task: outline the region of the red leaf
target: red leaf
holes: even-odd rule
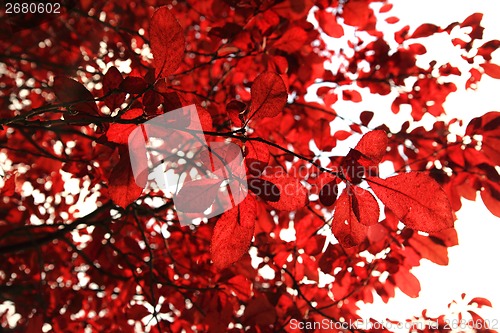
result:
[[[151,313],[144,305],[139,304],[135,304],[128,308],[127,310],[128,318],[139,321],[140,320],[147,316]]]
[[[348,138],[352,135],[352,133],[347,131],[341,130],[339,130],[335,132],[334,137],[338,140],[342,141],[347,139]]]
[[[127,144],[128,142],[128,138],[131,132],[137,128],[137,125],[133,124],[111,124],[108,129],[106,133],[106,138],[107,136],[108,141],[120,144]]]
[[[382,130],[375,130],[367,133],[362,137],[354,149],[361,153],[370,160],[368,164],[363,166],[373,166],[379,164],[386,152],[388,141],[387,134]]]
[[[369,168],[378,165],[385,154],[388,141],[386,133],[381,130],[376,130],[367,133],[363,136],[354,149],[351,149],[345,158],[344,157],[341,163],[341,169],[343,174],[347,180],[355,184],[359,184],[362,180],[365,174],[366,168]]]
[[[270,325],[275,323],[276,317],[276,309],[269,301],[265,295],[256,298],[250,301],[245,308],[245,311],[241,319],[245,326],[266,325]]]
[[[123,77],[119,70],[114,66],[113,66],[108,69],[108,70],[105,75],[104,74],[102,85],[103,83],[103,89],[104,93],[106,93],[114,89],[117,89],[123,80]]]
[[[103,93],[106,95],[118,88],[120,84],[123,80],[123,78],[121,74],[116,67],[112,66],[108,70],[104,76],[102,81],[103,87]],[[114,92],[105,98],[105,103],[112,111],[121,106],[125,99],[126,95],[125,93]]]
[[[271,72],[266,72],[259,75],[254,82],[251,88],[250,118],[258,119],[268,117],[274,117],[281,113],[287,101],[287,92],[285,84],[282,78],[278,74]]]
[[[107,136],[108,141],[113,142],[120,144],[127,144],[130,133],[139,125],[131,124],[111,123],[106,133],[106,138]],[[131,109],[121,116],[122,119],[134,119],[143,115],[143,110],[138,108],[134,109]]]
[[[481,46],[478,49],[477,54],[478,56],[482,56],[486,61],[490,61],[492,59],[491,54],[495,51],[500,47],[500,40],[492,40],[485,43]]]
[[[151,19],[149,33],[151,50],[154,58],[153,63],[155,67],[155,75],[158,77],[164,77],[174,72],[178,68],[184,57],[185,43],[183,29],[166,5],[155,11]]]
[[[393,4],[387,3],[389,4],[385,4],[380,8],[379,12],[381,13],[384,13],[389,11],[393,8]]]
[[[500,217],[500,205],[498,204],[500,201],[500,185],[493,183],[492,182],[489,186],[485,186],[484,189],[480,192],[482,200],[488,210],[495,216]]]
[[[158,108],[162,103],[164,100],[162,95],[158,93],[153,90],[147,90],[144,94],[142,100],[145,109],[145,113],[148,115],[157,115],[162,112],[159,112]]]
[[[394,276],[394,279],[397,287],[403,292],[407,295],[413,298],[417,298],[421,289],[419,281],[415,276],[404,267],[401,267]]]
[[[368,227],[367,227],[359,222],[352,208],[352,195],[345,189],[340,196],[335,205],[335,210],[332,225],[332,232],[342,246],[346,248],[355,246],[363,242],[367,235]]]
[[[320,119],[316,125],[316,128],[313,134],[313,139],[316,145],[320,150],[325,151],[331,151],[336,145],[336,139],[331,136],[331,131],[330,122],[325,119]]]
[[[201,213],[208,209],[214,202],[216,198],[223,180],[224,179],[212,178],[203,178],[205,179],[196,180],[184,183],[184,184],[175,197],[175,208],[180,211],[187,213]]]
[[[267,180],[260,178],[250,178],[248,181],[248,186],[251,191],[264,200],[268,202],[275,202],[279,201],[280,197],[280,191],[278,186]]]
[[[204,108],[199,105],[196,105],[196,108],[198,116],[201,126],[204,131],[213,131],[213,121],[212,117],[208,111]]]
[[[340,273],[335,275],[335,280],[332,284],[332,292],[336,300],[337,299],[342,299],[346,297],[349,293],[349,289],[353,284],[351,273],[343,269]]]
[[[237,127],[241,127],[243,124],[242,120],[243,118],[243,114],[246,109],[246,104],[240,101],[236,100],[232,100],[227,104],[226,105],[226,111],[231,121],[233,126]]]
[[[267,144],[254,140],[250,140],[245,143],[245,154],[246,152],[245,160],[249,173],[255,176],[259,176],[262,174],[262,170],[268,165],[269,161],[270,153]]]
[[[473,26],[479,25],[483,17],[483,13],[474,13],[467,17],[460,25],[460,27]]]
[[[392,16],[387,18],[386,17],[385,21],[390,24],[394,24],[398,22],[399,22],[400,19],[398,17]]]
[[[365,166],[367,166],[371,163],[368,157],[365,156],[355,149],[351,149],[347,155],[342,160],[340,169],[343,176],[350,182],[354,184],[358,184],[362,181],[366,171]]]
[[[253,236],[256,217],[256,203],[254,198],[250,194],[239,205],[221,215],[214,229],[211,242],[211,256],[215,266],[221,269],[227,267],[240,259],[248,250]]]
[[[316,11],[315,15],[318,21],[318,23],[322,30],[328,35],[335,38],[339,38],[344,35],[344,31],[342,26],[337,21],[336,16],[331,13],[323,11]]]
[[[427,51],[427,49],[422,44],[418,43],[416,43],[408,45],[409,50],[418,55],[422,55],[426,53]]]
[[[363,111],[360,115],[360,119],[362,124],[366,126],[369,124],[372,119],[374,115],[375,114],[371,111]]]
[[[480,65],[484,70],[486,74],[493,78],[498,79],[500,79],[500,66],[496,64],[490,63],[484,63]]]
[[[440,31],[439,27],[433,24],[426,23],[421,25],[414,31],[410,38],[416,38],[427,37],[435,33]]]
[[[342,91],[343,100],[350,101],[357,103],[362,101],[362,99],[361,95],[358,91],[352,90],[346,90]]]
[[[334,180],[324,185],[321,189],[319,195],[319,199],[322,204],[327,207],[332,206],[335,202],[337,200],[338,190],[338,181],[339,180],[335,179]]]
[[[384,179],[372,177],[367,179],[371,187],[379,199],[406,225],[410,228],[430,233],[453,227],[453,216],[451,211],[451,207],[445,192],[432,178],[425,174],[416,172],[411,172]]]
[[[470,326],[475,327],[484,328],[484,329],[488,327],[488,325],[482,317],[475,312],[471,310],[466,311],[469,313],[472,319],[470,322]]]
[[[241,153],[241,149],[238,145],[234,144],[212,144],[205,148],[201,149],[199,153],[199,158],[205,167],[212,172],[219,170],[223,172],[217,174],[220,176],[226,177],[226,173],[229,177],[230,168],[231,164]]]
[[[449,260],[448,256],[447,247],[437,243],[432,240],[432,238],[420,235],[414,233],[408,241],[411,246],[423,257],[439,265],[448,265]]]
[[[121,83],[119,87],[119,89],[128,93],[133,94],[141,94],[147,89],[148,85],[144,79],[140,77],[130,76],[124,79]]]
[[[261,177],[264,179],[276,185],[279,190],[280,196],[279,200],[276,202],[268,202],[269,205],[276,209],[283,211],[291,211],[296,210],[305,206],[308,200],[307,196],[307,192],[306,188],[302,185],[298,179],[285,175],[280,175],[278,176],[267,176]]]
[[[364,0],[351,0],[353,1],[348,1],[344,4],[343,9],[342,15],[344,19],[345,24],[362,28],[367,24],[371,12],[368,1]]]
[[[72,110],[78,113],[89,115],[99,115],[97,105],[95,104],[93,95],[86,89],[84,85],[74,80],[64,77],[59,76],[54,78],[53,88],[55,94],[60,101],[64,103],[74,103],[71,107]]]
[[[488,299],[480,297],[476,297],[472,299],[471,300],[468,304],[469,305],[473,305],[473,303],[477,303],[477,307],[480,308],[484,306],[491,307],[492,307],[492,304]]]
[[[293,53],[300,50],[305,44],[307,40],[307,33],[301,27],[294,26],[286,31],[274,44],[274,48],[281,50],[287,53]]]
[[[143,189],[136,184],[130,162],[129,152],[124,150],[120,152],[120,160],[114,167],[109,177],[109,195],[113,202],[123,208],[125,208],[137,199],[141,194]]]
[[[368,191],[362,188],[355,186],[348,188],[353,192],[352,201],[352,207],[354,214],[359,222],[364,225],[369,226],[376,224],[378,221],[380,213],[380,209],[378,204],[374,196]]]
[[[466,131],[466,135],[472,136],[476,134],[479,134],[483,136],[483,144],[481,150],[482,153],[492,161],[491,165],[500,165],[500,112],[493,111],[485,114],[480,117],[473,118],[467,126]]]

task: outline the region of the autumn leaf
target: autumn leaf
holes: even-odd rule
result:
[[[214,229],[210,250],[212,260],[215,266],[220,269],[225,268],[236,262],[248,251],[254,232],[256,216],[256,203],[254,198],[249,194],[239,205],[221,215]]]
[[[269,162],[270,154],[268,146],[264,143],[254,140],[250,140],[245,143],[245,162],[247,166],[249,173],[256,176],[260,176],[263,169],[267,166]]]
[[[93,94],[82,84],[72,79],[60,76],[54,78],[53,88],[56,96],[62,103],[73,103],[70,108],[71,111],[77,113],[94,116],[99,115],[97,105],[95,104]]]
[[[480,117],[473,118],[467,126],[465,134],[471,136],[478,134],[482,136],[482,153],[491,160],[491,165],[496,165],[500,164],[500,112],[488,112]]]
[[[241,319],[246,325],[270,325],[274,323],[276,319],[276,310],[274,306],[270,303],[267,297],[265,295],[255,298],[249,302]]]
[[[117,91],[120,85],[123,80],[123,76],[115,66],[111,66],[103,77],[103,92],[106,96],[105,101],[106,104],[112,111],[121,106],[125,99],[126,95],[125,93]]]
[[[298,27],[292,27],[285,32],[274,44],[274,48],[281,50],[287,53],[292,53],[300,50],[304,45],[307,39],[307,33],[302,28]]]
[[[348,188],[352,193],[352,197],[351,201],[353,213],[359,222],[364,225],[369,226],[376,224],[378,222],[380,211],[379,206],[374,196],[368,191],[360,187],[357,186],[353,186]]]
[[[487,299],[480,297],[474,297],[476,298],[472,298],[469,302],[468,305],[472,305],[475,303],[476,303],[478,308],[484,307],[484,306],[488,307],[492,307],[492,303]]]
[[[427,37],[435,33],[440,31],[439,27],[433,24],[426,23],[419,26],[414,32],[411,36],[411,38],[418,38]]]
[[[337,142],[336,138],[330,134],[331,129],[329,121],[324,119],[320,119],[316,125],[316,130],[313,135],[313,139],[316,145],[320,150],[325,151],[330,151],[336,146]]]
[[[386,149],[388,144],[388,140],[387,135],[384,131],[380,130],[375,130],[367,133],[362,137],[354,149],[362,154],[362,155],[368,159],[363,159],[359,161],[364,167],[374,166],[379,164],[386,153]]]
[[[430,237],[422,236],[414,233],[408,241],[411,246],[423,257],[439,265],[448,265],[449,261],[447,247],[434,241]]]
[[[152,16],[149,31],[151,50],[153,54],[153,61],[156,77],[165,77],[174,72],[178,68],[184,57],[185,42],[183,29],[166,5],[157,9]]]
[[[369,2],[365,0],[352,0],[354,1],[349,1],[345,3],[343,7],[343,11],[342,15],[344,19],[344,23],[353,26],[363,28],[367,24],[369,16],[372,11],[369,7]]]
[[[124,149],[120,151],[120,160],[114,167],[109,177],[109,195],[113,202],[123,208],[125,208],[134,201],[139,198],[144,188],[138,186],[134,177],[130,162],[130,158],[128,154],[128,150]]]
[[[212,178],[205,178],[187,182],[186,181],[179,191],[174,197],[175,203],[175,208],[180,211],[187,213],[201,213],[208,209],[214,202],[224,179]]]
[[[412,172],[390,177],[384,180],[379,178],[373,177],[367,178],[368,183],[378,197],[404,224],[413,229],[430,233],[439,231],[453,227],[454,221],[449,201],[443,189],[431,178],[425,174],[417,172]]]
[[[405,267],[401,267],[394,276],[394,280],[399,289],[407,295],[412,298],[417,298],[421,289],[420,283],[418,279],[410,272]]]
[[[248,188],[255,194],[267,202],[275,202],[279,201],[280,197],[280,191],[279,187],[275,184],[267,180],[261,178],[257,178],[251,177],[253,178],[248,179]]]
[[[279,175],[277,176],[266,176],[260,177],[263,179],[275,185],[279,192],[279,200],[275,201],[268,201],[267,203],[272,207],[279,210],[284,211],[292,211],[304,207],[308,201],[307,192],[306,188],[303,186],[297,178],[286,175]],[[276,187],[269,187],[273,189]]]
[[[320,191],[319,195],[319,199],[322,204],[327,207],[331,206],[336,202],[338,193],[338,180],[334,179],[323,186]]]
[[[269,117],[274,117],[281,113],[287,101],[287,92],[285,84],[282,78],[278,74],[271,72],[266,72],[259,75],[254,82],[251,88],[251,95],[250,114],[249,119],[257,119]]]
[[[120,144],[127,144],[129,137],[130,133],[136,129],[138,125],[133,123],[129,124],[128,123],[124,124],[120,123],[112,123],[109,127],[106,133],[106,138],[107,136],[108,141]],[[139,117],[143,115],[143,110],[138,108],[129,110],[121,116],[121,119],[131,120]]]
[[[496,64],[487,62],[480,65],[484,70],[486,74],[493,78],[498,79],[500,79],[500,66]]]
[[[380,8],[379,13],[384,13],[388,12],[393,8],[393,4],[387,3],[389,4],[385,4]]]
[[[338,199],[335,205],[335,209],[332,224],[332,232],[342,246],[347,248],[355,246],[363,242],[367,235],[368,227],[360,223],[352,207],[352,195],[346,190],[344,190]]]
[[[370,111],[363,111],[362,113],[361,111],[360,117],[361,123],[366,126],[368,126],[374,115],[374,112]]]
[[[333,14],[329,12],[323,11],[316,11],[315,16],[318,21],[319,25],[324,32],[331,37],[335,38],[339,38],[343,36],[344,32],[342,25],[337,22],[337,17]]]
[[[361,102],[362,101],[362,97],[360,93],[358,91],[354,90],[348,90],[350,89],[342,91],[343,100],[347,101],[351,101],[355,103]]]
[[[200,150],[199,155],[200,160],[206,168],[212,172],[219,171],[218,175],[222,176],[225,174],[230,177],[229,173],[230,169],[228,169],[232,162],[241,154],[241,150],[239,146],[235,144],[222,144],[218,145],[212,144],[207,147]]]
[[[133,94],[140,94],[145,92],[148,86],[147,82],[142,78],[133,76],[128,76],[120,83],[119,88],[121,90],[128,93]]]

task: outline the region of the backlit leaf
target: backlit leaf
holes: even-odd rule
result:
[[[367,235],[368,227],[360,223],[356,216],[352,207],[352,194],[348,193],[349,191],[344,190],[335,204],[335,209],[332,224],[332,231],[335,237],[343,247],[347,248],[355,246],[363,242]]]
[[[496,64],[492,63],[484,63],[480,65],[484,69],[485,73],[491,77],[496,79],[500,79],[500,66]]]
[[[53,88],[57,98],[64,103],[73,103],[70,109],[74,112],[94,116],[98,115],[98,109],[93,96],[87,88],[81,83],[69,78],[59,76],[54,78]]]
[[[114,167],[109,177],[109,195],[113,202],[123,208],[125,208],[134,201],[139,198],[143,190],[143,188],[137,185],[133,174],[130,162],[130,158],[126,149],[120,152],[120,160]]]
[[[446,194],[436,181],[425,174],[417,172],[411,172],[384,179],[370,177],[367,179],[370,186],[378,197],[404,224],[413,229],[430,233],[453,227],[454,221],[449,201]]]
[[[214,202],[216,198],[223,180],[224,179],[212,178],[203,178],[203,179],[186,182],[184,184],[175,196],[175,208],[180,211],[187,213],[201,213],[208,209]]]
[[[179,23],[166,5],[156,10],[151,19],[150,27],[149,31],[151,50],[153,54],[153,62],[155,69],[155,73],[157,77],[164,77],[174,72],[179,66],[184,56],[185,43],[183,30]]]
[[[275,185],[278,189],[280,194],[279,200],[275,202],[268,201],[268,204],[274,208],[283,211],[291,211],[296,210],[305,206],[308,200],[307,195],[307,190],[300,182],[297,178],[286,175],[281,175],[277,176],[263,176],[262,178],[270,182]]]
[[[229,266],[237,261],[248,251],[254,232],[256,217],[256,203],[254,198],[249,194],[239,205],[221,215],[214,229],[210,250],[212,260],[217,267],[221,269]]]
[[[269,117],[274,117],[281,113],[287,101],[287,90],[282,78],[278,74],[271,72],[265,72],[257,77],[252,86],[251,91],[250,118],[255,119]]]

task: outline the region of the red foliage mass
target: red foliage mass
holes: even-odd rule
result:
[[[62,1],[61,13],[39,16],[1,13],[7,29],[0,32],[1,63],[0,156],[4,162],[0,207],[0,302],[9,301],[20,315],[12,330],[22,332],[52,331],[57,332],[107,331],[112,332],[158,331],[163,332],[294,332],[290,322],[311,323],[327,319],[336,323],[359,320],[357,301],[372,302],[374,292],[387,302],[398,288],[411,297],[417,297],[422,287],[411,271],[424,258],[442,266],[448,263],[448,248],[459,243],[452,223],[463,198],[475,201],[478,191],[487,208],[500,218],[500,112],[492,111],[471,120],[462,136],[451,133],[450,126],[462,120],[435,120],[431,131],[413,122],[445,115],[443,104],[458,88],[453,78],[469,72],[464,88],[473,90],[484,76],[500,80],[500,66],[491,61],[499,40],[484,41],[480,12],[445,27],[425,23],[417,27],[406,26],[392,35],[378,30],[377,21],[396,23],[391,4],[380,0],[188,1],[83,1]],[[221,215],[181,227],[171,196],[142,179],[135,181],[129,157],[129,134],[149,119],[195,103],[207,142],[230,142],[244,157],[249,191],[244,201]],[[224,180],[207,179],[189,182],[177,193],[183,200],[177,212],[199,212],[211,207]],[[425,39],[438,33],[449,38],[464,61],[464,68],[432,61],[423,67],[417,60],[426,52]],[[369,93],[393,99],[391,108],[344,114],[333,109],[340,100],[361,104]],[[465,310],[475,323],[484,323],[476,309],[492,305],[487,299],[476,297],[469,300]],[[440,324],[437,328],[426,325],[424,332],[450,332],[443,317],[431,318],[424,312],[420,318]],[[349,50],[331,51],[324,34],[347,43]],[[397,175],[379,177],[380,162],[393,165]],[[357,144],[344,156],[334,156],[337,147],[357,140]],[[199,158],[215,172],[226,166],[203,155]],[[391,115],[399,113],[408,119],[398,130],[393,129]],[[0,326],[7,331],[12,315],[2,308]],[[325,69],[324,62],[336,56],[336,70]],[[323,287],[323,274],[335,277]],[[310,102],[309,91],[319,97]],[[332,130],[332,123],[346,125]]]

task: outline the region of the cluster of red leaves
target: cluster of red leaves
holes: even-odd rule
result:
[[[73,6],[64,3],[60,17],[26,23],[31,29],[19,29],[19,20],[7,21],[13,31],[1,32],[2,94],[0,113],[0,148],[12,167],[5,177],[0,205],[1,300],[11,301],[20,317],[17,330],[40,332],[45,322],[56,332],[91,330],[117,332],[156,329],[162,332],[290,331],[289,321],[358,320],[356,301],[372,302],[374,292],[387,302],[398,288],[411,297],[418,297],[421,285],[411,271],[423,257],[443,266],[448,263],[448,247],[458,244],[452,213],[460,208],[460,198],[475,199],[477,191],[491,212],[500,217],[499,158],[499,112],[490,112],[469,122],[464,135],[451,141],[449,128],[454,122],[436,121],[432,132],[419,125],[409,131],[411,123],[426,115],[436,117],[444,114],[443,101],[458,88],[452,81],[463,70],[434,61],[421,68],[416,60],[427,51],[421,40],[437,34],[456,35],[464,31],[464,38],[449,38],[470,68],[466,88],[475,88],[484,74],[500,79],[499,69],[490,56],[500,41],[482,41],[481,13],[443,27],[425,23],[410,33],[409,25],[389,36],[376,29],[379,19],[394,24],[398,19],[390,15],[391,4],[376,0],[190,1],[160,2],[118,1],[92,2],[83,0]],[[239,206],[196,226],[180,227],[171,199],[155,188],[144,190],[134,179],[128,155],[128,135],[143,122],[169,111],[195,103],[207,141],[230,141],[240,146],[245,158],[249,194]],[[403,103],[412,106],[407,122],[394,134],[386,125],[370,126],[375,114],[391,115],[390,110],[364,111],[354,123],[332,109],[340,95],[345,102],[360,103],[367,92],[384,96],[396,93],[391,113],[401,113]],[[322,165],[312,145],[327,153],[350,136],[364,134],[347,156],[331,156],[328,165]],[[399,174],[383,179],[377,176],[379,162],[391,162]],[[343,39],[351,50],[330,51],[326,38]],[[334,55],[340,60],[337,70],[325,69],[324,62]],[[331,134],[331,121],[345,121],[346,127]],[[314,84],[319,101],[305,99]],[[91,210],[80,214],[73,205],[78,202]],[[312,10],[320,28],[306,19]],[[335,278],[324,287],[322,273]],[[2,313],[1,325],[8,326],[8,312]],[[330,229],[339,243],[326,241]],[[487,305],[487,301],[476,298],[470,304]],[[356,35],[346,35],[354,27]]]

